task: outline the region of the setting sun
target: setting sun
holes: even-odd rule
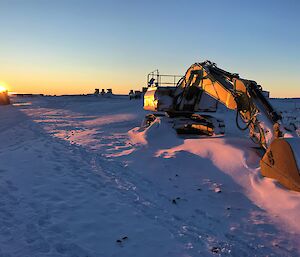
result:
[[[0,82],[0,92],[3,92],[8,90],[8,87],[6,83],[4,82]]]

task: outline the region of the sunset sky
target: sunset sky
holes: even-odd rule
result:
[[[224,1],[218,0],[172,1],[120,0],[116,1],[86,0],[0,0],[0,83],[13,92],[56,94],[91,93],[97,88],[113,88],[114,93],[128,93],[129,89],[139,89],[146,84],[147,73],[158,68],[162,73],[183,74],[192,63],[208,59],[217,63],[220,68],[239,73],[244,78],[255,80],[274,97],[300,97],[300,0],[270,1],[255,0],[249,1]]]

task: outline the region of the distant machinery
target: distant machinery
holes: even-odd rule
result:
[[[112,96],[113,92],[112,94],[112,89],[106,89],[106,91],[105,93],[105,89],[101,89],[101,93],[99,88],[95,88],[94,95],[99,96],[97,95],[105,96],[109,97]]]
[[[1,91],[0,94],[0,105],[8,105],[10,104],[10,100],[8,95],[8,91],[6,89],[5,91]]]
[[[112,90],[113,89],[107,89],[107,91],[105,95],[107,97],[111,97],[113,95]]]
[[[132,90],[131,89],[129,93],[129,97],[130,101],[132,99],[141,99],[142,97],[142,92],[138,90],[134,91]]]

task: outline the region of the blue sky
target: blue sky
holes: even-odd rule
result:
[[[147,73],[157,68],[163,73],[183,74],[192,63],[208,59],[217,63],[219,67],[235,72],[246,78],[255,80],[271,92],[273,96],[300,97],[300,16],[300,1],[207,1],[141,1],[43,0],[0,0],[0,61],[0,81],[5,81],[12,91],[51,93],[55,94],[66,93],[89,93],[96,87],[113,88],[115,92],[125,93],[132,88],[138,89],[145,84]]]

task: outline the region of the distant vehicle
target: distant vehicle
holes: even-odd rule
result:
[[[107,91],[105,95],[107,97],[111,97],[113,95],[112,90],[113,89],[107,89]]]
[[[130,90],[129,94],[129,98],[130,100],[133,99],[141,99],[142,95],[142,92],[137,90],[137,91]]]
[[[101,89],[101,91],[100,93],[100,89],[96,88],[94,94],[94,95],[98,96],[99,95],[108,97],[112,96],[112,89],[107,89],[107,92],[105,92],[105,89]]]
[[[0,105],[8,105],[10,104],[10,100],[8,95],[8,91],[7,90],[5,91],[1,91],[0,94]]]

